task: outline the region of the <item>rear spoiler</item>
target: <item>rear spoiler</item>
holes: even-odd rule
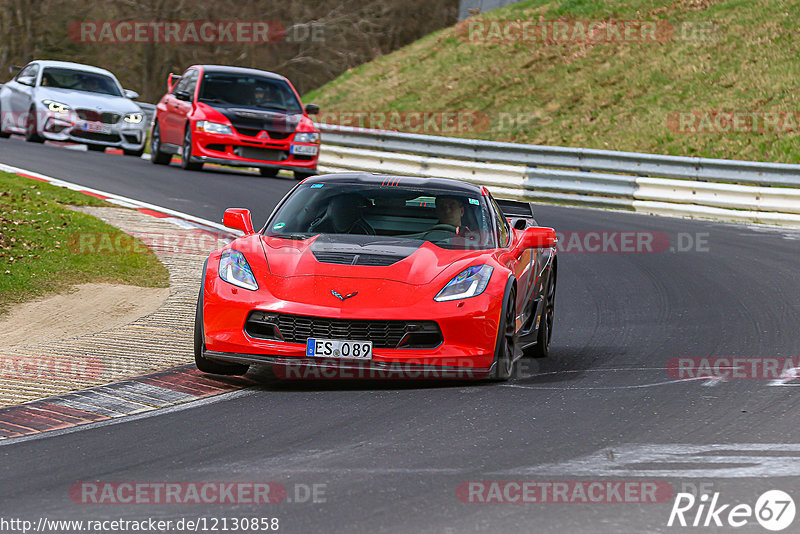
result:
[[[532,203],[520,201],[501,199],[494,199],[504,214],[508,218],[534,218],[533,206]]]

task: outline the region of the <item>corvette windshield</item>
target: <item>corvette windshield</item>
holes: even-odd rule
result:
[[[312,183],[300,186],[270,220],[265,231],[265,235],[295,239],[303,239],[319,234],[346,234],[373,235],[377,238],[405,239],[431,242],[443,248],[458,249],[471,249],[492,248],[496,246],[487,204],[480,195],[457,191],[428,189],[424,191],[389,185]]]
[[[302,113],[302,108],[296,96],[286,82],[278,79],[273,79],[257,76],[211,72],[203,75],[199,96],[199,101],[216,104],[251,107],[295,113]]]
[[[60,68],[45,68],[42,75],[41,86],[60,88],[116,96],[123,96],[116,82],[108,76],[96,73],[86,72],[74,69]]]

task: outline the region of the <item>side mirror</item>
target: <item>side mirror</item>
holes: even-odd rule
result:
[[[318,105],[312,104],[307,104],[305,107],[305,112],[310,115],[315,115],[319,113],[320,109]]]
[[[171,73],[168,76],[167,85],[168,83],[168,92],[170,92],[171,93],[174,87],[178,80],[180,80],[181,76]]]
[[[174,94],[175,98],[179,100],[186,101],[191,101],[192,97],[192,95],[187,91],[176,91]]]
[[[247,235],[255,234],[252,222],[251,214],[250,210],[242,208],[229,208],[224,212],[223,221],[223,225],[229,228],[241,230]]]
[[[140,95],[135,91],[131,90],[124,90],[124,93],[125,97],[130,98],[128,99],[134,100],[138,99]]]
[[[539,227],[529,227],[523,231],[520,240],[520,248],[551,248],[556,246],[557,238],[555,230],[551,228]]]

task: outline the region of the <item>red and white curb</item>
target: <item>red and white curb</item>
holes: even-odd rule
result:
[[[55,186],[62,187],[98,198],[117,205],[135,209],[145,214],[164,219],[186,229],[197,229],[219,233],[232,237],[237,237],[243,234],[239,231],[230,229],[219,223],[160,206],[73,183],[24,169],[0,163],[0,171],[5,171],[23,177],[47,183]]]
[[[142,413],[190,402],[251,386],[256,382],[243,377],[213,377],[204,374],[190,364],[110,384],[55,396],[15,406],[0,408],[0,441],[13,438],[18,438],[55,430],[60,430]]]
[[[16,438],[134,415],[190,402],[251,386],[255,382],[241,377],[211,377],[202,373],[192,364],[100,386],[90,388],[0,409],[0,441]],[[0,170],[31,179],[62,187],[102,199],[110,203],[135,209],[144,214],[162,219],[175,224],[179,227],[231,238],[236,237],[240,232],[229,229],[218,223],[152,204],[76,184],[38,173],[0,163]]]

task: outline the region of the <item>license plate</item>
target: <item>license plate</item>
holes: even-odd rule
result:
[[[338,340],[308,338],[306,354],[307,357],[350,359],[363,360],[372,360],[372,341],[366,341]]]
[[[308,155],[313,156],[318,153],[318,146],[308,145],[291,145],[290,150],[291,154],[304,155]]]
[[[111,133],[111,127],[102,123],[98,122],[84,122],[82,130],[87,132],[102,133]]]

